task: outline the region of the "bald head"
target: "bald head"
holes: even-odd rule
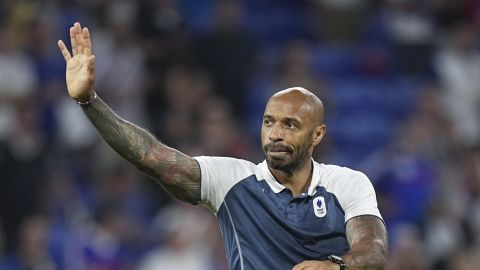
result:
[[[299,87],[293,87],[275,93],[269,100],[266,106],[263,119],[262,132],[262,144],[268,166],[273,169],[288,172],[292,172],[300,168],[305,168],[310,161],[313,152],[313,148],[321,141],[326,131],[326,127],[323,123],[324,119],[324,109],[321,100],[315,95],[306,89]]]
[[[312,120],[316,124],[323,124],[324,120],[324,107],[322,101],[314,94],[308,90],[302,87],[292,87],[279,91],[271,96],[267,104],[267,108],[271,102],[279,102],[285,104],[285,106],[292,106],[296,107]]]

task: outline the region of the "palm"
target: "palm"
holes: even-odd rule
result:
[[[93,76],[92,72],[88,68],[89,60],[87,56],[83,55],[77,55],[67,61],[66,72],[66,81],[69,94],[72,97],[78,97],[87,92],[92,88],[93,84]]]
[[[94,61],[95,56],[92,53],[92,49],[89,31],[86,27],[82,29],[80,23],[76,22],[70,29],[70,34],[72,49],[72,55],[68,50],[62,40],[58,41],[58,45],[66,62],[66,81],[69,95],[74,99],[78,101],[83,101],[88,100],[93,94],[93,90],[92,88],[95,80]]]

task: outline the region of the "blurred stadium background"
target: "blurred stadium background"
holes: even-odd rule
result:
[[[84,0],[1,0],[0,8],[0,269],[68,270],[159,270],[163,269],[224,270],[226,266],[223,244],[214,217],[202,208],[175,202],[155,183],[123,161],[102,142],[77,105],[67,97],[64,79],[64,62],[56,46],[57,39],[68,40],[68,27],[77,20],[91,29],[96,57],[96,90],[121,116],[150,130],[164,142],[191,155],[225,155],[261,162],[259,131],[264,104],[272,92],[291,86],[303,86],[317,93],[326,104],[327,137],[315,155],[318,161],[349,166],[364,171],[376,186],[380,207],[388,227],[391,245],[387,270],[406,269],[474,270],[480,266],[480,2],[476,0],[227,0]]]

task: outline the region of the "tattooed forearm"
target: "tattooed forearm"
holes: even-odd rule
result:
[[[347,222],[347,237],[351,250],[344,258],[348,269],[376,269],[384,269],[386,261],[388,246],[385,226],[381,220],[374,216],[370,216],[366,215],[353,218]]]
[[[82,108],[87,116],[100,133],[107,143],[119,154],[138,168],[154,178],[170,193],[178,199],[192,203],[197,203],[200,199],[200,169],[198,163],[192,158],[182,153],[163,144],[153,137],[149,132],[122,119],[118,116],[98,97],[94,102]]]

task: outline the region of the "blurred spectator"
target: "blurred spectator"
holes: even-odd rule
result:
[[[234,0],[218,1],[215,10],[215,16],[211,32],[195,41],[194,48],[201,65],[212,74],[215,84],[215,88],[218,93],[229,101],[233,106],[234,115],[238,118],[242,118],[246,110],[244,100],[247,82],[255,68],[256,55],[255,42],[243,28],[242,23],[244,16],[241,1]]]
[[[375,153],[363,163],[363,167],[377,187],[380,208],[384,217],[394,246],[402,238],[398,234],[402,233],[401,229],[406,224],[420,225],[424,219],[424,214],[428,208],[439,186],[438,180],[440,176],[435,161],[441,156],[447,156],[451,154],[450,149],[445,149],[443,145],[449,141],[448,125],[443,119],[442,112],[438,110],[440,105],[436,92],[427,89],[418,99],[415,113],[407,121],[404,125],[399,128],[398,132],[389,146]]]
[[[427,256],[432,264],[438,269],[445,263],[445,259],[451,254],[458,250],[465,245],[465,236],[462,229],[462,225],[459,219],[455,218],[454,213],[446,200],[433,201],[431,208],[424,224],[425,238],[425,244],[424,244]]]
[[[152,123],[154,131],[162,136],[168,144],[174,146],[183,146],[187,148],[193,144],[197,137],[195,123],[199,108],[199,101],[212,95],[213,89],[212,82],[208,76],[200,71],[181,65],[174,65],[167,70],[163,84],[165,92],[167,106],[156,108],[156,112],[158,119],[152,119]],[[162,126],[160,123],[166,123]]]
[[[430,1],[432,10],[436,20],[437,24],[443,29],[449,29],[454,26],[466,19],[474,19],[474,16],[470,17],[467,14],[470,12],[475,12],[474,3],[477,1],[465,0],[438,0],[434,1]]]
[[[425,252],[420,235],[419,230],[414,226],[410,226],[408,225],[401,228],[398,233],[398,241],[395,246],[390,249],[389,256],[387,261],[387,265],[385,269],[392,270],[402,270],[406,269],[413,270],[425,270],[429,269],[429,262],[425,260],[426,258],[421,254],[425,254]]]
[[[182,22],[182,18],[175,1],[169,0],[156,1],[148,0],[144,0],[142,1],[138,1],[138,14],[139,20],[137,21],[141,34],[149,39],[164,41],[166,37],[178,30],[181,26]],[[159,53],[165,53],[165,50],[159,50]]]
[[[469,228],[469,234],[470,238],[475,246],[480,247],[480,235],[477,233],[480,232],[480,149],[476,149],[468,152],[465,162],[466,172],[466,177],[467,183],[466,187],[470,194],[472,200],[469,204],[469,209],[467,217],[467,224]]]
[[[136,26],[141,39],[140,44],[145,54],[145,96],[148,115],[154,134],[162,134],[163,130],[158,124],[164,121],[164,113],[170,108],[165,108],[176,104],[170,103],[168,95],[171,87],[164,84],[172,84],[168,82],[171,70],[177,70],[179,66],[186,67],[190,67],[194,61],[191,46],[191,32],[186,26],[179,7],[179,1],[166,0],[158,1],[144,0],[139,2]],[[190,82],[183,83],[178,80],[176,81],[184,85]],[[177,141],[182,141],[183,137],[179,137]],[[186,118],[183,114],[181,117]],[[189,92],[196,92],[192,90]]]
[[[425,158],[419,151],[417,143],[419,139],[414,136],[422,136],[415,131],[418,123],[413,122],[402,129],[402,137],[397,139],[390,149],[385,152],[372,161],[377,166],[378,172],[369,174],[376,183],[380,207],[393,241],[397,240],[396,230],[398,226],[404,223],[419,225],[433,192],[435,188],[436,174],[435,170],[431,161]]]
[[[37,213],[41,208],[41,196],[46,179],[46,159],[47,155],[46,142],[43,132],[39,129],[38,114],[37,108],[33,100],[29,99],[18,101],[14,112],[17,116],[15,125],[11,131],[9,137],[0,143],[0,170],[3,174],[0,178],[0,218],[3,222],[3,227],[5,231],[7,252],[15,250],[19,229],[21,225],[26,217]]]
[[[313,68],[314,49],[312,45],[306,41],[296,40],[292,40],[286,44],[276,68],[276,72],[269,88],[267,91],[273,92],[277,89],[282,89],[295,86],[301,86],[307,89],[311,89],[317,96],[322,96],[322,100],[326,101],[326,92],[320,75],[314,73]],[[265,96],[271,96],[268,92]]]
[[[48,177],[48,181],[46,191],[43,195],[44,204],[44,210],[48,215],[51,229],[49,238],[52,256],[59,269],[70,269],[75,270],[80,269],[77,264],[79,254],[75,252],[75,256],[70,255],[80,244],[75,237],[76,230],[80,227],[88,227],[92,217],[92,194],[90,194],[75,181],[75,174],[66,167],[66,161],[55,160],[55,166],[49,166]]]
[[[7,258],[4,262],[0,262],[0,269],[17,270],[23,270],[27,269],[38,270],[55,270],[57,269],[48,251],[48,243],[49,227],[48,220],[42,216],[32,216],[26,219],[25,219],[20,228],[19,248],[17,252]]]
[[[15,108],[16,103],[32,94],[37,86],[37,78],[32,61],[15,43],[15,32],[10,28],[0,26],[0,140],[3,140],[10,135],[15,126],[17,119]]]
[[[245,158],[254,156],[253,152],[250,146],[250,141],[246,138],[247,134],[240,129],[238,124],[235,120],[230,104],[223,99],[218,97],[213,96],[204,98],[199,105],[199,114],[197,134],[199,136],[200,150],[202,155],[211,155],[228,156],[240,158]]]
[[[472,270],[477,269],[480,262],[480,257],[477,255],[480,254],[480,250],[476,247],[471,249],[462,249],[448,256],[444,269],[449,270]]]
[[[168,0],[155,1],[149,0],[138,1],[138,5],[136,25],[139,33],[143,39],[142,44],[146,57],[147,66],[151,72],[162,74],[169,65],[189,62],[191,57],[188,53],[190,37],[180,10],[178,1]]]
[[[96,63],[96,87],[102,91],[102,96],[112,107],[117,112],[127,120],[144,126],[146,122],[145,107],[145,87],[144,83],[145,65],[144,53],[139,45],[135,29],[136,5],[134,1],[126,0],[110,1],[106,8],[107,12],[104,23],[104,28],[92,32],[96,44],[94,51],[96,57],[103,60]]]
[[[95,183],[95,195],[98,201],[113,204],[123,212],[128,213],[134,222],[138,226],[140,232],[142,226],[145,226],[154,212],[152,198],[149,193],[145,189],[146,179],[143,179],[142,174],[129,164],[127,164],[122,160],[116,158],[108,164],[107,162],[102,163],[103,168],[96,169],[96,174],[100,176]],[[130,236],[134,236],[133,231]],[[156,201],[161,198],[155,198]]]
[[[205,211],[200,211],[191,206],[187,207],[183,204],[180,205],[174,204],[162,210],[157,216],[154,222],[153,235],[163,235],[163,244],[146,255],[140,263],[139,270],[187,269],[196,270],[205,270],[218,269],[213,258],[215,257],[212,253],[215,243],[212,239],[218,241],[221,239],[211,236],[218,233],[218,229],[212,229],[216,227],[215,220]]]
[[[60,97],[59,100],[54,103],[53,112],[58,125],[56,130],[57,134],[57,142],[65,146],[65,148],[60,150],[67,154],[83,150],[93,146],[99,139],[93,126],[88,121],[83,114],[81,109],[71,99],[64,97]],[[75,122],[75,126],[71,124]]]
[[[402,74],[413,75],[431,75],[432,71],[431,64],[431,57],[436,31],[434,21],[428,8],[421,2],[409,0],[388,0],[387,4],[385,17],[387,29],[388,29],[393,46],[393,54],[395,58],[398,69]]]
[[[368,14],[368,0],[319,0],[314,2],[316,6],[314,10],[315,12],[312,16],[317,29],[317,35],[323,40],[330,44],[340,46],[346,45],[358,42],[365,22],[365,19]]]
[[[445,109],[453,124],[458,137],[465,146],[474,146],[480,144],[480,53],[478,49],[478,33],[473,25],[463,23],[458,25],[454,29],[446,43],[438,52],[435,58],[435,69],[443,86],[443,96]]]
[[[128,215],[121,210],[114,204],[105,203],[98,207],[95,216],[95,224],[83,235],[82,248],[81,253],[77,254],[78,258],[76,260],[80,260],[83,264],[82,269],[105,270],[117,270],[130,269],[129,261],[130,257],[127,248],[122,241],[135,231],[130,231]]]

